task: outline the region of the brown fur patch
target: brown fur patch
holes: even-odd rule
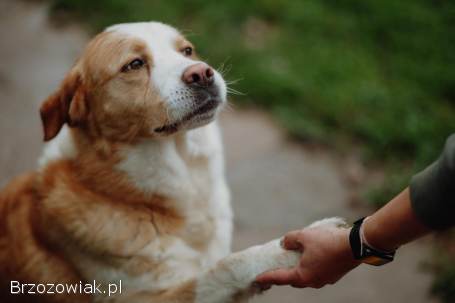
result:
[[[76,283],[81,280],[71,264],[61,258],[58,252],[49,250],[39,237],[40,232],[36,223],[40,210],[38,205],[36,185],[36,174],[29,174],[18,178],[8,185],[2,193],[0,200],[2,207],[1,217],[2,229],[0,236],[0,298],[2,302],[27,302],[31,300],[30,296],[12,296],[9,292],[9,284],[12,280],[24,282],[39,283]],[[33,296],[34,303],[43,300],[47,302],[71,302],[75,300],[79,302],[88,302],[88,297],[84,295],[57,295],[53,296]]]
[[[44,135],[44,140],[47,141],[55,137],[65,123],[74,126],[82,122],[87,112],[86,107],[84,89],[82,85],[80,76],[75,67],[73,70],[67,75],[58,91],[45,100],[40,109],[40,113],[43,125]]]
[[[196,53],[196,50],[194,45],[182,36],[181,36],[177,38],[175,42],[175,49],[179,52],[183,52],[183,50],[187,47],[191,47],[193,51],[191,56],[189,57],[195,60],[199,59]]]
[[[170,303],[168,302],[177,303],[190,303],[195,302],[196,296],[196,281],[190,281],[170,290],[161,292],[154,294],[149,293],[145,291],[134,295],[130,297],[128,297],[128,301],[132,302],[145,303],[149,302],[160,303]]]
[[[88,45],[82,55],[63,82],[60,88],[44,102],[40,110],[44,128],[45,140],[49,140],[56,136],[65,122],[71,126],[81,128],[91,138],[103,138],[111,141],[130,142],[142,138],[155,136],[153,130],[167,122],[166,108],[150,81],[150,70],[153,65],[153,59],[149,50],[143,41],[126,35],[113,32],[103,32],[95,37]],[[141,58],[147,63],[142,69],[123,72],[122,67],[137,58]]]

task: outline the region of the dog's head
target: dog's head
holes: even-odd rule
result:
[[[222,104],[226,103],[226,85],[221,75],[207,64],[198,59],[195,53],[194,46],[172,27],[155,22],[114,25],[95,37],[88,45],[80,58],[68,74],[59,89],[44,102],[40,110],[44,129],[44,137],[46,141],[56,136],[64,124],[79,128],[91,136],[99,136],[112,140],[131,140],[135,138],[166,136],[181,130],[195,128],[211,122]]]

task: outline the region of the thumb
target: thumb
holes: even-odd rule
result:
[[[291,268],[293,269],[279,269],[271,271],[266,272],[257,276],[255,282],[259,284],[260,285],[286,285],[295,283],[298,279],[298,274],[296,268]]]
[[[282,244],[283,248],[287,249],[288,250],[297,250],[301,251],[303,250],[303,246],[301,242],[302,235],[302,231],[298,230],[287,233],[283,239]]]

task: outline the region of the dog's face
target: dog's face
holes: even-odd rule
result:
[[[197,58],[193,45],[172,27],[157,22],[123,24],[112,26],[91,41],[82,55],[65,79],[59,90],[45,101],[41,108],[41,113],[45,134],[45,140],[49,140],[56,136],[63,124],[67,123],[73,127],[78,127],[92,136],[99,136],[114,140],[132,140],[139,137],[149,137],[166,136],[181,130],[195,128],[211,122],[220,108],[226,101],[226,86],[221,74]]]

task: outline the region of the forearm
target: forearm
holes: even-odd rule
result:
[[[387,204],[368,218],[363,227],[364,235],[370,245],[378,249],[386,251],[393,251],[398,247],[424,235],[430,232],[429,228],[422,224],[416,216],[412,208],[409,187],[404,190]]]
[[[416,239],[428,233],[432,230],[451,228],[455,223],[453,213],[455,209],[455,188],[454,184],[455,176],[455,133],[447,141],[444,151],[439,159],[425,170],[414,177],[409,188],[407,188],[379,210],[365,220],[359,229],[351,230],[351,234],[345,230],[334,230],[330,228],[314,227],[288,233],[285,238],[284,244],[286,249],[299,250],[303,252],[299,266],[291,270],[281,270],[265,273],[258,277],[257,281],[265,286],[289,284],[298,287],[320,287],[328,283],[333,283],[358,265],[360,261],[367,261],[368,253],[364,259],[360,255],[364,252],[362,243],[381,251],[390,253],[385,255],[387,260],[393,259],[393,252],[400,246]],[[355,246],[360,246],[358,250]]]

